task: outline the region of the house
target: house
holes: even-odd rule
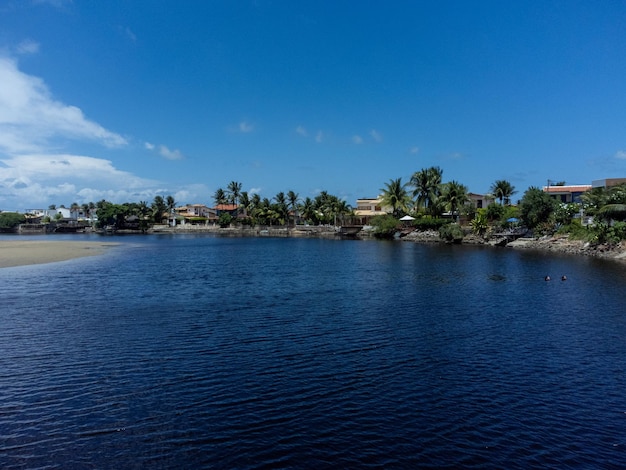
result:
[[[224,213],[229,213],[232,217],[236,217],[238,213],[238,208],[239,206],[235,204],[219,204],[212,208],[212,209],[216,211],[217,218],[218,217]]]
[[[376,198],[365,198],[357,199],[356,204],[356,208],[354,211],[354,219],[357,224],[364,225],[368,225],[372,217],[382,215],[391,214],[393,211],[391,207],[382,207],[382,197]]]
[[[469,192],[468,196],[473,206],[477,209],[487,208],[487,206],[495,201],[494,197],[489,195],[483,195]]]
[[[170,218],[170,225],[175,226],[178,220],[182,225],[189,224],[197,225],[200,224],[206,224],[210,221],[214,221],[218,218],[215,209],[210,208],[202,204],[191,204],[176,208],[174,216]]]
[[[593,187],[590,185],[559,185],[557,186],[544,186],[543,191],[549,194],[553,198],[562,203],[581,203],[581,195]]]
[[[608,188],[614,186],[616,186],[622,184],[626,184],[626,178],[610,178],[606,179],[596,180],[592,181],[592,187],[594,188],[599,187]]]

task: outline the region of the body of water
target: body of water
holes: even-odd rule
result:
[[[492,248],[310,239],[229,238],[183,235],[106,238],[122,243],[103,256],[45,265],[0,269],[0,467],[5,469],[208,468],[241,469],[305,468],[626,468],[626,265],[607,261]]]

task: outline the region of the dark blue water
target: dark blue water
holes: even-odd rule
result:
[[[226,468],[626,468],[626,265],[584,258],[549,256],[503,249],[333,240],[146,236],[115,238],[122,244],[102,256],[46,265],[0,269],[0,468]]]

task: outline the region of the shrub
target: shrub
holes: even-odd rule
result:
[[[375,237],[380,238],[392,238],[394,235],[398,227],[398,220],[390,215],[381,215],[373,217],[370,223],[374,228],[373,232]]]
[[[218,220],[218,223],[222,229],[223,228],[229,227],[233,219],[230,213],[226,212],[222,212],[224,213],[221,213]]]
[[[440,238],[450,243],[461,243],[464,236],[463,230],[461,228],[459,224],[453,223],[455,224],[449,224],[439,227],[439,234]]]
[[[25,216],[21,214],[17,213],[9,212],[2,212],[0,215],[0,228],[10,229],[15,227],[20,224],[25,222]]]
[[[452,220],[440,218],[435,217],[425,216],[414,221],[413,224],[416,229],[420,231],[433,230],[439,230],[440,227],[451,224]]]

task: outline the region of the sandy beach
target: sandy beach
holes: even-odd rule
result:
[[[37,264],[42,264],[63,261],[88,256],[93,256],[103,254],[109,247],[117,245],[116,243],[87,242],[79,241],[60,241],[18,240],[0,240],[0,268]]]

